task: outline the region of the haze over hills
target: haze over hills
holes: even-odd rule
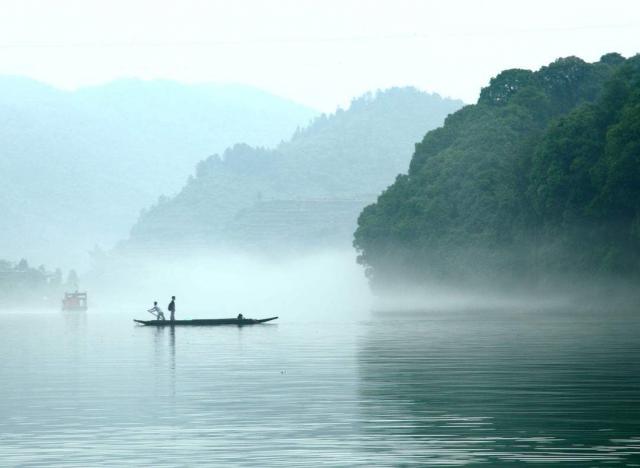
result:
[[[24,256],[36,264],[42,263],[69,268],[84,266],[88,260],[87,252],[97,244],[107,247],[125,236],[142,208],[151,204],[162,194],[171,195],[181,188],[198,160],[238,142],[262,146],[274,146],[312,118],[318,112],[248,86],[204,84],[190,85],[169,81],[120,80],[99,86],[63,91],[26,78],[0,77],[0,209],[3,214],[3,228],[0,232],[0,258],[17,259]]]
[[[640,55],[627,59],[617,54],[609,54],[592,64],[575,57],[562,58],[536,71],[514,69],[502,72],[482,91],[477,104],[468,106],[448,117],[443,127],[428,133],[416,148],[409,170],[379,196],[377,202],[363,209],[354,240],[375,287],[384,289],[409,282],[421,285],[446,282],[461,287],[478,285],[519,284],[529,287],[554,283],[561,278],[574,287],[584,284],[579,279],[608,277],[614,279],[637,278],[640,273]]]
[[[164,199],[143,213],[122,248],[126,250],[150,251],[156,253],[164,249],[183,250],[190,248],[231,246],[270,252],[331,246],[349,247],[358,212],[400,173],[406,170],[414,144],[427,131],[441,125],[445,117],[462,106],[462,102],[419,91],[413,88],[393,88],[356,98],[347,110],[339,110],[334,114],[321,116],[272,150],[246,145],[236,145],[199,163],[195,175],[175,197]]]

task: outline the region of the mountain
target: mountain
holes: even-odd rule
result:
[[[184,249],[197,247],[230,246],[261,250],[302,249],[334,245],[349,246],[357,215],[364,206],[374,200],[375,194],[393,180],[396,174],[405,169],[415,141],[428,130],[440,126],[447,115],[461,107],[461,102],[422,92],[412,88],[393,88],[356,98],[347,110],[339,110],[331,115],[322,115],[274,149],[236,145],[199,163],[195,175],[175,197],[164,198],[142,214],[126,243],[127,248],[142,250]]]
[[[427,133],[414,152],[407,175],[402,175],[360,214],[354,244],[375,288],[384,289],[400,283],[451,282],[459,286],[496,284],[543,285],[558,281],[579,284],[582,279],[601,277],[622,278],[639,277],[640,261],[640,55],[626,60],[618,54],[607,54],[594,64],[572,57],[560,59],[534,72],[518,69],[501,72],[482,92],[476,105],[469,105],[448,117],[443,127]]]
[[[3,228],[0,232],[0,257],[26,256],[39,263],[44,262],[68,267],[82,264],[88,259],[87,251],[97,244],[107,246],[124,237],[142,208],[151,204],[162,194],[173,195],[184,183],[196,162],[239,141],[273,147],[316,115],[315,111],[256,89],[240,85],[184,84],[168,81],[119,80],[103,85],[65,92],[26,78],[0,76],[0,207],[3,214]]]

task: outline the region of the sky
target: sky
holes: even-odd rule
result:
[[[405,85],[474,103],[482,87],[501,70],[512,68],[537,69],[561,56],[575,55],[592,62],[606,52],[616,51],[627,57],[640,52],[640,0],[524,1],[508,0],[314,0],[186,0],[174,1],[152,0],[3,0],[0,21],[0,74],[27,76],[66,89],[103,83],[118,78],[171,79],[183,82],[241,83],[254,86],[329,113],[367,91]]]

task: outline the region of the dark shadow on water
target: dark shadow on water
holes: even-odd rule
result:
[[[640,328],[638,318],[624,313],[583,313],[567,311],[526,312],[482,312],[375,314],[358,346],[360,408],[362,412],[362,430],[374,439],[389,441],[371,448],[381,457],[420,464],[482,462],[495,464],[535,462],[581,466],[603,463],[622,464],[638,459],[640,440]]]
[[[175,371],[176,359],[176,336],[175,327],[169,327],[169,334],[170,356],[170,365],[171,369]]]

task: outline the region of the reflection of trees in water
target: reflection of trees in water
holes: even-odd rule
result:
[[[606,321],[591,316],[562,313],[532,315],[482,312],[471,314],[459,313],[397,316],[392,321],[385,316],[375,317],[359,346],[360,396],[364,432],[386,442],[372,446],[391,457],[422,462],[431,461],[500,460],[585,462],[589,460],[606,460],[627,457],[637,440],[640,419],[640,345],[637,341],[638,321],[628,317],[611,318]]]

